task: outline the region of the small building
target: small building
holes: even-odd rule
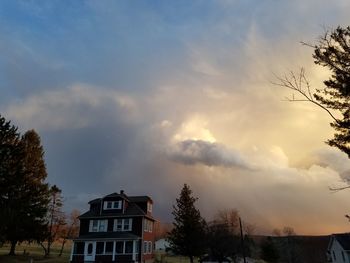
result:
[[[337,263],[350,263],[350,233],[343,233],[341,234],[335,234],[331,235],[331,238],[328,246],[327,253],[327,258],[328,262]]]
[[[162,238],[156,241],[155,242],[155,250],[162,251],[167,251],[169,249],[170,245],[168,241],[164,238]]]
[[[71,263],[102,262],[106,263],[119,262],[137,263],[140,262],[149,262],[153,261],[154,255],[154,235],[153,226],[155,221],[152,215],[153,200],[147,196],[128,196],[121,190],[120,193],[113,193],[97,199],[89,201],[90,209],[79,217],[80,225],[79,237],[73,240],[73,247],[70,259]]]

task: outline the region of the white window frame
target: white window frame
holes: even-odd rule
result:
[[[132,220],[133,222],[132,218],[116,218],[118,219],[114,219],[114,224],[113,231],[116,232],[128,231],[132,231]],[[122,225],[118,224],[118,220],[121,220],[121,224]],[[122,227],[118,229],[117,227],[118,225],[121,226]],[[125,223],[128,222],[128,224]],[[128,228],[125,227],[128,226]]]
[[[153,251],[152,246],[152,241],[144,241],[143,246],[143,254],[152,254],[152,249]]]
[[[103,208],[105,210],[109,210],[122,209],[122,201],[120,200],[116,201],[104,201]],[[108,204],[111,204],[111,207],[109,208],[108,209]]]
[[[146,219],[144,219],[144,232],[148,232],[152,233],[153,229],[153,221]]]
[[[152,210],[153,206],[151,202],[148,202],[147,205],[147,211],[151,213],[152,213]]]
[[[89,232],[107,232],[108,226],[108,221],[107,219],[101,220],[95,219],[93,219],[89,221]],[[97,220],[97,227],[94,227],[94,222],[96,222]],[[101,231],[100,227],[103,226],[103,228]]]

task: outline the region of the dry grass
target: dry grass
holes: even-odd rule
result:
[[[65,247],[64,251],[61,257],[57,257],[60,249],[60,244],[54,244],[52,248],[50,257],[45,259],[43,250],[38,244],[32,244],[22,243],[16,247],[16,256],[8,256],[9,250],[9,246],[5,244],[4,246],[0,248],[0,263],[7,263],[26,262],[28,263],[32,261],[33,263],[37,262],[46,263],[65,263],[69,262],[71,243],[67,243]]]

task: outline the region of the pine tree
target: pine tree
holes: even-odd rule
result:
[[[326,34],[315,47],[313,58],[315,59],[315,63],[323,66],[329,69],[332,73],[330,78],[324,82],[325,86],[323,89],[317,89],[314,96],[317,101],[326,108],[337,112],[339,117],[334,117],[334,120],[331,124],[335,131],[334,137],[326,142],[331,146],[336,147],[347,154],[350,159],[350,27],[343,28],[339,27],[331,32]]]
[[[290,89],[301,95],[301,99],[293,95],[291,98],[287,98],[288,101],[307,101],[312,103],[328,113],[333,120],[330,124],[334,131],[334,136],[325,143],[337,148],[345,153],[350,159],[350,26],[345,28],[339,27],[332,31],[326,33],[321,37],[316,45],[304,44],[314,49],[313,57],[315,64],[320,65],[326,68],[330,71],[331,75],[329,79],[324,81],[324,87],[313,91],[305,74],[303,67],[298,75],[291,71],[290,76],[278,77],[278,81],[277,85]]]
[[[14,256],[16,244],[23,241],[37,241],[43,239],[47,231],[45,216],[47,212],[47,207],[49,199],[48,190],[48,186],[45,182],[47,175],[43,155],[43,149],[40,143],[40,138],[35,131],[28,131],[21,139],[16,127],[12,125],[2,117],[0,115],[0,207],[2,208],[0,212],[1,223],[0,234],[3,240],[10,242],[11,246],[9,254]]]
[[[192,192],[188,185],[185,184],[180,194],[180,197],[176,199],[176,205],[173,206],[173,211],[172,213],[174,217],[174,226],[173,230],[169,233],[168,238],[172,251],[178,254],[189,257],[191,263],[193,262],[195,256],[200,256],[205,249],[205,228],[206,224],[203,218],[201,217],[200,212],[195,206],[194,204],[196,201],[198,199],[192,196]]]
[[[8,239],[11,243],[11,247],[10,254],[14,254],[15,250],[15,246],[18,241],[39,241],[44,239],[47,234],[47,223],[45,219],[47,211],[49,199],[49,192],[48,185],[45,181],[47,176],[43,148],[41,144],[39,135],[34,130],[30,130],[23,135],[20,142],[21,158],[18,162],[22,169],[21,173],[17,177],[17,185],[14,185],[16,194],[15,204],[16,210],[13,208],[13,218],[8,229]]]
[[[14,195],[14,187],[16,184],[16,175],[20,174],[21,170],[21,166],[16,164],[20,157],[20,136],[17,131],[17,127],[11,125],[10,121],[6,121],[5,118],[0,115],[0,208],[0,241],[3,242],[8,240],[8,235],[7,231],[12,218],[12,211]]]

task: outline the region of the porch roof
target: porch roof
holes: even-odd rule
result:
[[[97,240],[102,239],[107,240],[105,239],[118,240],[137,240],[142,238],[132,233],[109,232],[93,232],[95,233],[91,233],[84,235],[82,235],[77,238],[73,239],[73,241],[92,240]]]

